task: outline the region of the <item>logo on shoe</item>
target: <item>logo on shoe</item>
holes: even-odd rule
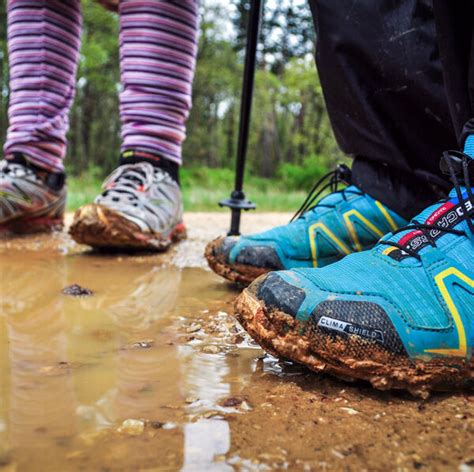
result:
[[[426,231],[426,235],[422,230],[414,230],[402,237],[398,243],[409,250],[418,252],[425,247],[430,244],[432,240],[436,240],[443,236],[444,232],[436,229],[436,226],[444,228],[454,228],[457,224],[461,222],[464,216],[465,206],[469,214],[472,210],[472,203],[466,199],[462,205],[457,198],[453,198],[434,211],[424,223],[428,225],[434,225],[435,228]],[[389,247],[383,253],[398,261],[410,257],[409,253],[396,248]],[[463,198],[467,199],[467,194],[463,194]]]
[[[376,330],[351,323],[328,317],[322,316],[319,320],[317,324],[319,327],[334,331],[337,331],[346,334],[351,335],[355,335],[367,339],[378,342],[384,344],[384,337],[382,331]]]

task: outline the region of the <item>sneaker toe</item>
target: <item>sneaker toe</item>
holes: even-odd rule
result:
[[[230,260],[229,259],[230,253],[233,248],[237,243],[237,238],[227,237],[225,238],[220,238],[215,240],[214,244],[210,245],[210,249],[212,256],[221,258],[226,261]]]
[[[282,264],[275,249],[270,246],[266,246],[261,244],[257,245],[245,238],[223,237],[216,239],[208,244],[205,251],[205,256],[211,269],[218,274],[233,282],[247,285],[263,274],[283,268]]]
[[[235,257],[235,263],[273,270],[278,270],[285,269],[277,253],[273,247],[264,245],[247,245],[241,244],[238,246],[242,246]]]
[[[287,281],[277,272],[272,272],[265,277],[257,280],[252,285],[249,290],[254,292],[257,298],[269,309],[277,310],[293,317],[296,317],[300,307],[306,297],[305,290],[293,285]]]
[[[361,359],[366,358],[370,351],[367,346],[372,346],[374,351],[384,350],[389,353],[397,355],[406,355],[405,350],[396,329],[384,308],[373,301],[365,300],[360,296],[361,300],[345,299],[339,294],[322,290],[305,277],[305,272],[282,271],[269,273],[265,278],[260,278],[251,285],[249,289],[264,307],[267,313],[278,312],[292,317],[300,322],[306,337],[310,339],[313,347],[316,351],[327,341],[339,349],[346,349],[356,358]]]

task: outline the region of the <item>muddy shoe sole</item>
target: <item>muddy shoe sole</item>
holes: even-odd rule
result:
[[[315,335],[311,327],[311,322],[303,323],[296,321],[291,315],[265,306],[250,288],[244,290],[235,303],[235,316],[250,336],[272,355],[302,364],[314,371],[328,373],[345,380],[367,380],[376,388],[381,390],[396,389],[403,389],[418,397],[427,398],[431,390],[443,391],[464,388],[474,388],[474,363],[472,359],[469,363],[457,358],[437,359],[425,362],[391,354],[374,343],[361,341],[367,345],[362,347],[360,338],[351,336],[342,342],[336,338]],[[355,353],[365,351],[371,355],[359,359]]]
[[[63,217],[57,217],[53,218],[49,217],[36,217],[26,218],[22,217],[2,225],[0,225],[0,233],[19,235],[27,235],[41,233],[49,233],[62,230],[63,226]]]
[[[243,264],[230,264],[225,261],[225,256],[218,252],[224,238],[220,237],[207,244],[205,251],[205,257],[210,268],[219,275],[232,282],[244,285],[248,285],[260,276],[271,271],[271,269],[265,268],[261,268]]]
[[[95,204],[91,204],[83,207],[76,211],[73,223],[70,228],[69,232],[72,238],[78,243],[88,245],[95,248],[109,248],[143,250],[164,251],[172,244],[186,238],[186,230],[184,224],[180,223],[172,230],[170,234],[165,236],[157,234],[142,232],[139,227],[118,213],[106,207]]]

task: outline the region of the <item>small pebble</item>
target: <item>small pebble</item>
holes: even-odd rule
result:
[[[72,284],[72,285],[65,287],[61,292],[65,295],[78,297],[81,296],[90,296],[95,295],[93,291],[87,288],[81,286],[77,284]]]
[[[176,424],[171,422],[166,422],[168,423],[163,424],[162,429],[167,430],[175,429],[177,426]]]
[[[203,328],[202,327],[200,324],[194,323],[192,324],[186,328],[186,333],[194,333],[199,331]]]
[[[150,421],[146,424],[148,424],[154,429],[160,429],[164,427],[165,423],[158,421]]]
[[[145,425],[144,421],[140,420],[130,419],[126,419],[118,429],[119,433],[125,433],[131,435],[139,435],[143,433],[145,426]]]
[[[342,453],[335,449],[332,449],[331,452],[336,458],[340,459],[344,459],[344,455]]]
[[[242,343],[245,339],[242,335],[238,334],[240,335],[236,335],[231,338],[231,342],[234,344],[238,344]]]
[[[131,347],[133,349],[147,349],[151,348],[154,344],[154,340],[142,340],[144,341],[139,341],[132,344]]]
[[[217,346],[213,345],[207,345],[202,348],[202,352],[210,354],[216,354],[220,352],[220,350]]]
[[[356,410],[352,408],[346,407],[341,407],[340,409],[346,412],[350,415],[357,415],[359,412]]]
[[[243,401],[244,400],[238,397],[228,397],[222,402],[222,406],[225,407],[235,407],[241,405]]]

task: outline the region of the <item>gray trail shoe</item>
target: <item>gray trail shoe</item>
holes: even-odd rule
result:
[[[64,210],[66,199],[66,187],[64,183],[64,174],[52,174],[30,167],[22,156],[14,161],[0,160],[0,232],[29,233],[50,231],[62,228]]]
[[[104,182],[103,193],[96,198],[94,203],[82,207],[76,211],[70,233],[76,242],[99,248],[139,249],[164,251],[173,243],[185,238],[186,232],[182,219],[183,211],[181,192],[179,186],[165,171],[146,162],[123,165],[117,168]]]

